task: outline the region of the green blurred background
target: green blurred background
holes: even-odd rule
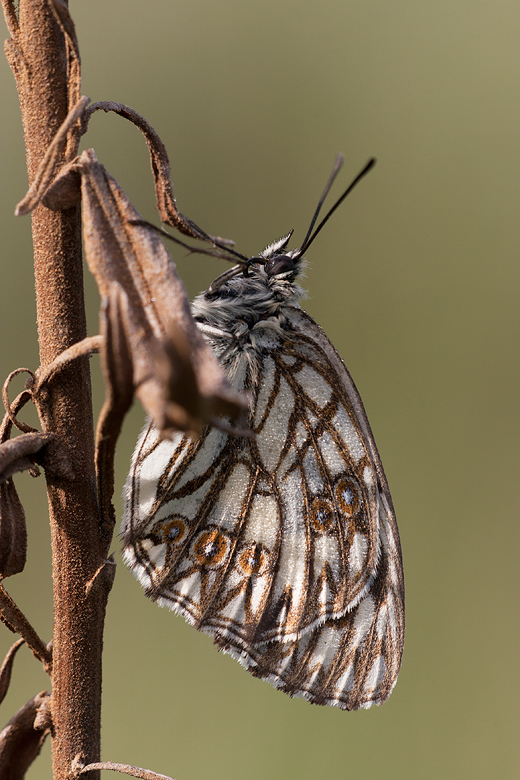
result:
[[[339,211],[309,252],[307,311],[320,322],[351,370],[365,403],[392,490],[401,533],[407,590],[407,638],[401,676],[386,705],[352,714],[291,699],[253,678],[181,619],[147,601],[134,577],[120,564],[108,609],[104,669],[103,758],[151,768],[180,780],[294,778],[515,778],[519,777],[518,702],[518,329],[520,157],[520,7],[517,2],[443,1],[259,0],[253,4],[237,0],[71,1],[83,58],[83,92],[93,99],[129,103],[154,125],[170,152],[176,197],[182,211],[208,231],[235,238],[238,250],[251,255],[292,227],[300,242],[338,150],[345,153],[345,168],[334,192],[338,194],[372,154],[379,163]],[[1,62],[1,377],[19,365],[38,366],[29,219],[14,219],[12,209],[27,187],[17,97],[8,65]],[[6,584],[46,640],[51,636],[51,586],[44,482],[23,474],[16,481],[26,505],[30,537],[27,570]],[[114,115],[96,114],[84,144],[92,147],[144,216],[157,222],[147,150],[138,130]],[[47,679],[24,647],[16,660],[13,685],[2,707],[4,723]],[[217,261],[172,250],[191,295],[206,287],[221,269]],[[134,408],[118,447],[117,490],[119,494],[143,414]],[[97,292],[87,279],[90,334],[97,332]],[[50,778],[50,744],[27,777]],[[92,358],[96,407],[102,398],[97,358]],[[10,646],[13,637],[1,626],[1,653]]]

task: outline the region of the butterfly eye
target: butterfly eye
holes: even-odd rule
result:
[[[267,262],[266,269],[267,276],[271,277],[283,273],[295,270],[295,263],[292,257],[288,255],[276,255]]]
[[[264,258],[257,256],[249,258],[243,270],[243,275],[247,278],[250,274],[250,270],[251,266],[255,264],[266,265],[266,262]]]

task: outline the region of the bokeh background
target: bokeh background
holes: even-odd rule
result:
[[[251,255],[292,227],[300,242],[338,150],[346,154],[337,194],[373,154],[379,163],[346,202],[309,251],[306,310],[320,322],[346,362],[362,394],[392,489],[401,533],[407,590],[407,638],[401,676],[386,705],[352,714],[292,700],[252,677],[181,619],[149,602],[121,563],[107,611],[104,671],[103,758],[151,768],[180,780],[256,780],[288,778],[510,779],[519,777],[518,486],[518,342],[520,154],[520,4],[506,1],[321,0],[318,4],[284,0],[175,0],[89,0],[88,4],[70,0],[83,58],[83,91],[93,99],[129,103],[154,125],[169,149],[176,195],[181,210],[208,231],[235,238],[238,250]],[[16,91],[7,64],[0,60],[1,98],[1,377],[19,365],[38,366],[29,220],[11,216],[27,185]],[[16,480],[26,506],[30,534],[27,570],[6,584],[44,638],[50,639],[52,624],[49,540],[43,482],[24,474]],[[95,115],[86,139],[144,216],[157,221],[147,150],[138,130],[115,115]],[[2,707],[2,722],[48,682],[27,649],[22,647],[16,662],[12,687]],[[191,295],[205,288],[221,269],[217,261],[172,251]],[[129,417],[117,453],[117,492],[122,486],[143,415],[137,406]],[[91,279],[86,280],[90,334],[97,332],[97,294]],[[50,744],[27,777],[50,779]],[[97,358],[92,359],[96,409],[102,398]],[[7,651],[13,637],[0,626],[0,652]]]

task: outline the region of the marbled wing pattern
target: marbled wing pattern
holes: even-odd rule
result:
[[[151,424],[144,429],[136,449],[126,487],[126,507],[122,530],[126,559],[151,598],[181,614],[197,628],[210,634],[221,649],[232,654],[255,676],[265,679],[290,695],[303,696],[311,702],[351,710],[385,702],[395,683],[400,665],[404,636],[404,588],[399,537],[389,490],[361,400],[345,366],[324,332],[297,304],[302,292],[294,282],[300,266],[269,265],[267,261],[280,258],[288,237],[266,249],[248,271],[197,297],[192,310],[201,330],[219,358],[236,390],[248,392],[250,404],[246,422],[253,436],[235,436],[209,426],[197,441],[180,434],[169,440],[160,439]]]

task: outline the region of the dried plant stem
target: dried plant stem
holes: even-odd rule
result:
[[[156,773],[156,772],[131,765],[111,762],[99,762],[99,763],[87,765],[80,770],[80,774],[96,769],[109,770],[129,775],[133,777],[140,778],[140,780],[174,780],[171,777]]]
[[[58,373],[66,366],[80,357],[87,356],[98,352],[101,348],[103,340],[101,336],[96,336],[88,337],[70,347],[60,354],[53,362],[48,364],[37,372],[37,384],[30,389],[36,394],[41,387]]]
[[[50,674],[52,670],[52,654],[50,650],[40,638],[25,616],[20,610],[2,585],[0,583],[0,619],[14,631],[22,637],[35,656],[42,662],[46,671]]]
[[[73,760],[79,753],[86,763],[100,760],[101,660],[104,613],[111,578],[98,576],[93,587],[86,588],[108,554],[98,534],[100,524],[94,465],[94,441],[88,357],[80,357],[46,384],[35,400],[44,431],[56,433],[73,467],[74,477],[47,476],[53,563],[54,609],[52,700],[54,779],[61,780],[70,777]],[[71,68],[62,32],[48,0],[19,0],[18,23],[10,16],[12,38],[7,43],[6,52],[17,81],[25,138],[29,184],[33,182],[38,166],[70,108],[79,97],[78,68]],[[56,213],[40,205],[32,215],[38,330],[41,366],[43,370],[69,348],[86,337],[86,325],[83,296],[80,218],[77,206]]]

